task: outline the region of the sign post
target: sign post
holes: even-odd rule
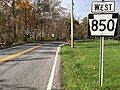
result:
[[[103,61],[104,49],[104,36],[102,37],[101,35],[100,40],[100,71],[99,69],[100,75],[99,79],[100,85],[100,89],[102,90],[103,78]],[[105,0],[101,0],[103,1]]]
[[[101,0],[103,1],[96,1],[92,2],[92,7],[91,11],[94,13],[88,15],[88,36],[99,36],[100,38],[100,62],[99,75],[99,79],[100,89],[102,90],[103,80],[103,63],[104,47],[104,37],[107,36],[117,36],[118,17],[118,13],[111,13],[109,12],[114,12],[115,10],[115,1],[107,1]]]
[[[100,73],[100,78],[99,76],[100,84],[100,88],[102,89],[103,76],[103,58],[104,50],[103,52],[104,48],[104,37],[100,37],[100,71],[99,69]]]

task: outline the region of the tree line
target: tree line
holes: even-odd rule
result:
[[[0,42],[1,46],[7,45],[11,45],[21,43],[38,41],[43,40],[59,40],[66,39],[66,34],[69,27],[67,24],[68,17],[67,17],[65,12],[65,8],[61,7],[60,4],[62,2],[58,1],[51,2],[48,0],[10,0],[1,0],[0,3]]]
[[[39,0],[0,0],[0,46],[6,46],[24,43],[29,42],[33,42],[45,40],[66,40],[66,41],[70,40],[70,14],[65,11],[66,9],[60,6],[61,2],[58,0],[59,1]],[[88,30],[87,28],[88,24],[87,17],[85,17],[80,23],[79,20],[78,20],[74,18],[74,38],[77,39],[86,39],[91,37],[88,37]],[[120,22],[119,24],[119,32],[120,30]],[[120,21],[120,14],[119,16],[119,23]]]

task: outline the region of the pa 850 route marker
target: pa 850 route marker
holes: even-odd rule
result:
[[[91,36],[117,36],[117,32],[118,18],[118,13],[107,13],[105,14],[89,14],[88,17],[89,18],[88,23],[89,23],[88,27],[89,31],[88,29],[88,35]]]
[[[88,15],[88,36],[99,36],[100,38],[100,64],[99,77],[100,89],[102,90],[103,78],[103,60],[104,44],[104,37],[107,36],[117,36],[118,17],[118,13],[113,13],[115,10],[115,1],[107,1],[101,0],[103,1],[96,1],[92,2],[91,9],[92,13]]]

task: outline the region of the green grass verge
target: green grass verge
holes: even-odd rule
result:
[[[61,83],[62,89],[67,90],[100,90],[99,85],[99,63],[100,49],[99,40],[97,41],[83,41],[76,43],[76,44],[74,49],[69,46],[66,46],[62,47],[62,73],[61,77],[62,85]],[[118,43],[118,41],[107,40],[105,41],[104,54],[104,74],[103,85],[103,89],[101,90],[120,90],[120,43]]]

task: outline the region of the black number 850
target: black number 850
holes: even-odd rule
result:
[[[100,20],[99,23],[96,19],[92,21],[92,27],[91,27],[93,31],[97,31],[99,26],[101,26],[103,28],[98,30],[100,31],[104,31],[107,27],[108,31],[113,31],[114,29],[114,23],[115,25],[114,20],[111,19],[107,21],[107,25],[105,24],[106,20],[104,19]],[[111,24],[110,25],[110,23],[111,23]],[[111,27],[111,25],[112,25],[112,26]]]

